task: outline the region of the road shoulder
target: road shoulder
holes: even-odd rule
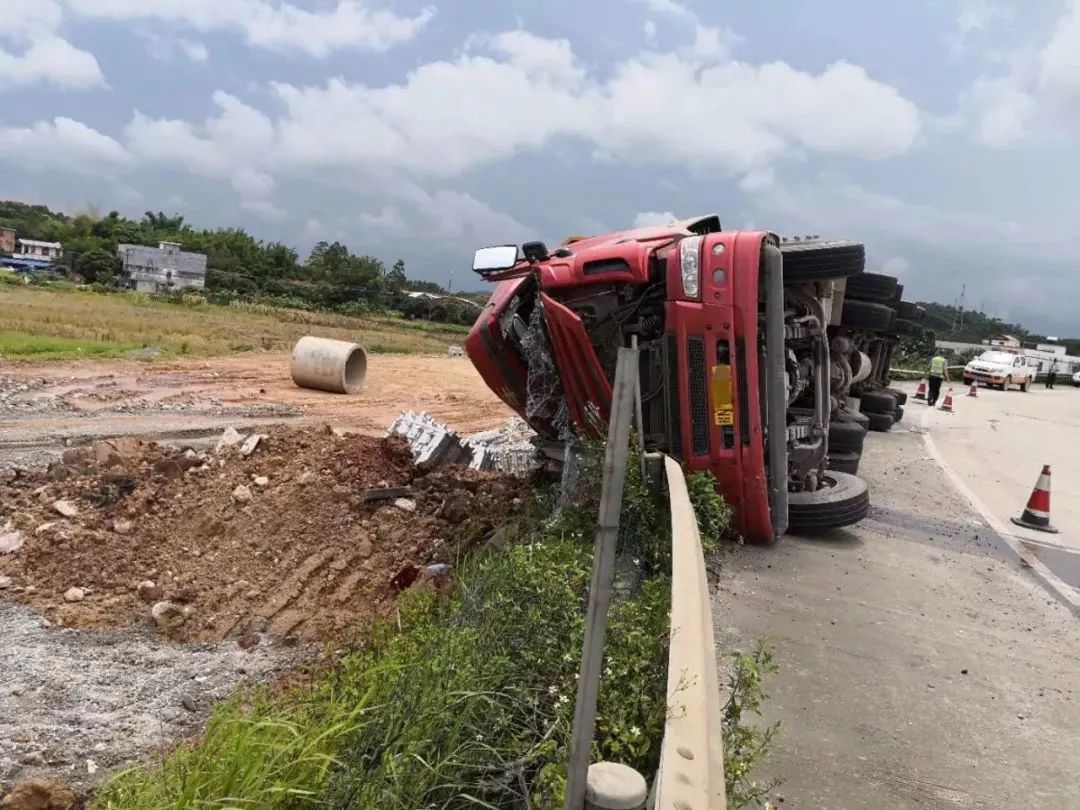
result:
[[[900,429],[888,434],[871,434],[860,473],[869,481],[875,505],[870,519],[854,529],[817,541],[788,536],[771,548],[743,547],[725,558],[715,590],[714,617],[720,654],[747,647],[759,635],[774,638],[780,671],[772,685],[765,721],[781,720],[785,732],[764,773],[784,778],[785,808],[935,807],[1010,808],[1041,799],[1074,800],[1080,789],[1074,765],[1080,758],[1080,703],[1076,692],[1080,677],[1080,625],[1068,610],[1044,592],[1014,558],[1005,557],[992,530],[953,489],[916,434]]]

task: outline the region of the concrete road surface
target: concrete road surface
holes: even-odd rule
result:
[[[720,653],[749,648],[756,637],[772,637],[781,671],[770,683],[764,721],[782,723],[781,739],[759,774],[783,778],[781,809],[842,810],[897,808],[1008,810],[1019,807],[1079,807],[1080,790],[1080,620],[1042,584],[959,493],[907,421],[887,434],[870,434],[860,473],[872,485],[873,514],[859,526],[821,538],[784,537],[773,547],[740,547],[724,558],[714,595],[714,617]],[[959,403],[959,412],[945,430],[943,413],[930,417],[930,429],[956,431],[943,445],[951,459],[954,443],[978,444],[978,412],[1002,420],[988,438],[1005,431],[1004,414],[1025,398],[1018,393]],[[1030,450],[1021,442],[984,455],[982,480],[987,470],[1010,466],[1007,475],[1032,484],[1043,458],[1020,463],[1012,456]],[[1003,482],[998,508],[1008,516],[1028,494],[1008,493]],[[1024,410],[1026,417],[1008,417],[1024,425],[1052,418],[1054,404],[1045,411]],[[1040,392],[1026,396],[1032,403],[1052,400]],[[917,427],[922,414],[912,405],[911,425]]]
[[[975,495],[980,509],[1003,522],[1008,533],[1021,541],[1059,577],[1074,588],[1080,588],[1080,390],[1067,383],[1048,391],[1040,384],[1027,392],[980,389],[976,398],[967,397],[968,388],[956,387],[952,414],[910,402],[907,419],[914,424],[926,424],[943,461]],[[1055,535],[1016,527],[1009,519],[1021,514],[1044,464],[1052,467],[1051,524],[1060,531]]]

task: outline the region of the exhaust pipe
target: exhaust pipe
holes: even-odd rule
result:
[[[785,352],[783,258],[778,246],[766,243],[763,247],[765,276],[766,310],[766,365],[764,379],[766,395],[766,432],[770,513],[775,538],[781,536],[788,527],[788,462],[786,422],[787,400],[785,377]]]

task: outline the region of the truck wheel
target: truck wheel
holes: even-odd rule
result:
[[[861,405],[860,409],[865,415],[876,414],[890,414],[895,410],[897,403],[896,398],[884,391],[872,391],[863,393],[860,398]]]
[[[1029,379],[1020,384],[1020,388],[1021,392],[1027,392],[1029,387],[1030,379]]]
[[[831,448],[827,458],[827,469],[856,476],[859,467],[860,455],[854,452],[833,452]]]
[[[841,422],[848,422],[857,424],[863,427],[864,431],[868,428],[868,419],[866,415],[858,411],[844,409],[833,414],[834,421]]]
[[[891,395],[895,398],[897,406],[901,406],[905,405],[908,399],[908,395],[904,392],[893,388],[887,388],[883,390]]]
[[[785,282],[813,281],[847,277],[863,273],[865,266],[865,245],[845,240],[810,240],[795,242],[782,242],[779,247],[783,257],[783,274]]]
[[[856,299],[889,302],[893,300],[896,293],[898,284],[896,277],[875,273],[864,273],[854,277],[850,278],[847,283],[845,291],[845,299],[849,296]]]
[[[913,335],[919,330],[919,326],[913,321],[897,317],[894,323],[891,331],[898,335]]]
[[[893,413],[882,414],[880,413],[868,413],[869,421],[869,429],[878,432],[888,432],[891,428],[895,421]]]
[[[887,305],[862,301],[845,299],[843,307],[841,321],[842,325],[874,331],[887,331],[893,324],[896,316],[894,310]]]
[[[789,494],[789,531],[813,533],[850,525],[858,522],[867,516],[869,509],[869,494],[867,484],[856,476],[836,471],[829,471],[823,476],[822,487],[814,492],[797,492]]]
[[[861,453],[867,429],[866,427],[853,421],[833,421],[829,423],[828,436],[828,447],[830,455],[835,451],[839,453],[848,452]]]
[[[893,307],[897,312],[898,317],[915,322],[921,322],[925,317],[925,310],[913,302],[899,301]]]
[[[1002,386],[1002,391],[1007,391],[1012,384],[1012,380],[1011,376],[1007,376]]]

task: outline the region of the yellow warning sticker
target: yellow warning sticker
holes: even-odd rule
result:
[[[731,366],[726,364],[712,365],[711,374],[711,383],[714,418],[714,425],[719,427],[730,426],[734,424],[733,413],[733,406]]]

